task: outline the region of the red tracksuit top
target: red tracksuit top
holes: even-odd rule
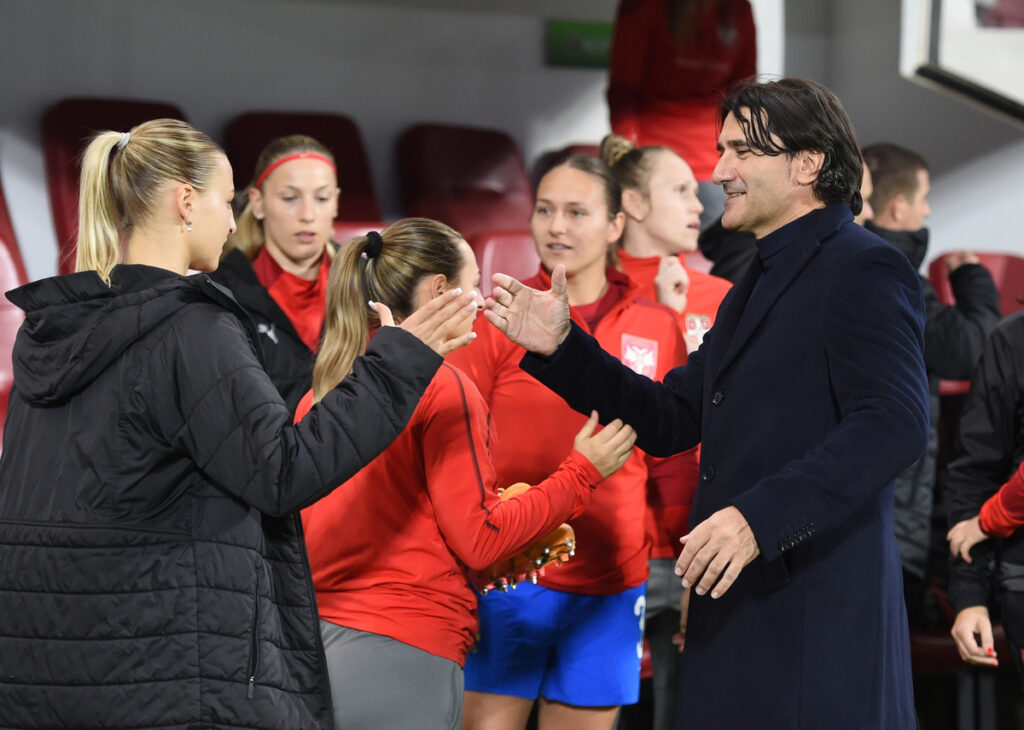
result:
[[[718,9],[712,6],[697,18],[695,34],[686,47],[679,47],[667,23],[666,0],[621,0],[616,19],[610,57],[608,100],[613,131],[640,146],[661,145],[675,150],[691,167],[698,181],[708,181],[717,162],[718,109],[724,93],[734,82],[756,73],[756,35],[751,9],[747,0],[722,0],[730,3],[728,29],[719,29]]]
[[[1009,537],[1019,527],[1024,524],[1024,463],[1022,463],[1006,483],[984,503],[980,512],[979,523],[982,531],[989,535],[997,537]]]
[[[556,467],[587,418],[568,407],[562,399],[519,368],[524,351],[481,317],[476,324],[477,340],[447,356],[474,380],[490,407],[493,426],[492,452],[500,483],[520,481],[533,482]],[[570,522],[576,533],[577,549],[575,558],[560,568],[549,567],[539,582],[546,587],[578,594],[610,595],[641,584],[647,579],[649,546],[644,529],[648,457],[637,448],[622,468],[595,488],[588,509]],[[636,285],[618,270],[608,269],[608,278],[624,285],[624,294],[592,332],[604,349],[634,369],[657,379],[685,359],[684,343],[672,311],[638,294]],[[550,276],[544,271],[523,283],[542,290],[550,287]],[[573,307],[570,314],[577,324],[589,332],[589,328]]]
[[[682,552],[679,538],[687,533],[691,505],[698,484],[700,451],[698,446],[677,456],[655,462],[651,467],[654,476],[649,487],[645,525],[652,544],[651,558],[674,558]],[[714,323],[720,303],[731,287],[730,281],[685,267],[684,256],[679,255],[690,281],[687,293],[687,304],[683,313],[675,313],[681,329],[694,344],[698,345]],[[621,267],[633,281],[637,282],[640,294],[656,300],[657,295],[654,280],[659,268],[661,257],[633,257],[621,248],[618,252]]]
[[[500,502],[495,487],[509,485],[497,480],[488,450],[489,418],[486,404],[472,382],[452,364],[444,364],[432,380],[405,429],[388,448],[353,477],[324,498],[301,512],[320,617],[348,628],[384,635],[462,665],[476,629],[476,599],[463,568],[480,569],[518,552],[540,536],[583,511],[600,474],[586,458],[568,446],[560,459],[525,494]],[[295,420],[300,420],[311,408],[311,391],[299,404]]]

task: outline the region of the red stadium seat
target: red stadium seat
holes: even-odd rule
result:
[[[81,154],[94,132],[107,130],[126,131],[144,121],[159,118],[184,119],[183,111],[168,103],[106,99],[76,99],[64,99],[51,107],[43,115],[42,129],[46,174],[58,243],[58,273],[68,273],[74,270]]]
[[[398,138],[397,149],[403,205],[406,215],[433,218],[452,226],[467,239],[483,231],[518,228],[527,225],[533,204],[529,182],[521,154],[514,140],[502,131],[438,124],[419,124],[409,128]]]
[[[600,145],[595,144],[575,143],[559,149],[546,151],[537,157],[531,169],[531,178],[534,188],[539,181],[538,177],[560,161],[577,154],[600,157]]]
[[[492,289],[492,273],[504,273],[521,280],[535,275],[539,271],[540,261],[531,233],[528,229],[515,231],[492,231],[480,233],[472,237],[468,242],[475,253],[481,273],[481,292],[483,296],[489,295]]]
[[[1000,308],[1004,317],[1024,307],[1020,299],[1024,297],[1024,258],[1012,254],[975,252],[981,262],[990,272],[1000,296]],[[946,305],[954,305],[955,301],[945,262],[947,254],[934,259],[929,266],[928,273],[929,280],[935,289],[940,302]],[[968,391],[970,380],[954,381],[942,380],[940,384],[940,395],[962,395]]]
[[[0,297],[0,438],[2,438],[3,426],[13,379],[13,374],[11,354],[16,334],[23,320],[23,312],[4,297]],[[4,292],[27,283],[27,277],[14,235],[2,188],[0,188],[0,292]]]
[[[1024,258],[1010,253],[989,253],[975,252],[981,263],[991,273],[1000,296],[1000,303],[1003,316],[1006,316],[1024,307],[1024,303],[1019,300],[1024,297]],[[939,299],[944,304],[952,306],[955,302],[945,263],[946,254],[932,261],[928,270],[929,279],[935,289]]]
[[[338,221],[336,220],[333,225],[335,242],[342,245],[352,238],[358,236],[362,236],[372,230],[378,232],[389,224],[383,221]]]
[[[235,117],[224,129],[225,148],[233,167],[236,189],[241,191],[251,182],[257,158],[261,150],[270,142],[279,137],[295,134],[303,134],[315,138],[331,150],[337,163],[341,193],[336,221],[374,221],[381,217],[379,205],[374,192],[369,162],[359,129],[349,117],[333,114],[280,112],[248,112]]]

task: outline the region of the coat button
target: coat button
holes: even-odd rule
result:
[[[720,390],[716,390],[713,394],[711,398],[711,403],[716,406],[720,404],[724,399],[724,393]]]
[[[702,481],[706,482],[710,482],[714,477],[715,471],[712,465],[708,465],[701,471],[701,477]]]

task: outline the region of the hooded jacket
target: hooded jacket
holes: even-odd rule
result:
[[[214,281],[227,287],[245,311],[255,322],[258,336],[257,341],[265,369],[293,415],[301,397],[312,387],[312,372],[316,356],[303,341],[286,314],[260,283],[249,260],[241,250],[233,249],[224,258],[215,272],[211,275]]]
[[[956,301],[956,305],[945,305],[940,302],[933,286],[925,277],[921,276],[925,307],[925,364],[929,379],[930,401],[930,426],[928,443],[920,458],[899,475],[895,483],[894,528],[905,570],[921,579],[925,576],[929,553],[938,449],[938,423],[940,412],[938,388],[940,379],[965,379],[970,377],[988,336],[998,323],[1001,316],[998,292],[988,270],[977,264],[964,264],[951,273],[950,281]],[[895,231],[879,227],[868,221],[864,226],[902,252],[916,270],[920,269],[928,250],[929,232],[926,228],[915,231]]]
[[[145,266],[117,266],[109,288],[92,272],[41,280],[7,294],[27,314],[13,350],[15,380],[8,411],[0,473],[0,727],[239,728],[289,729],[331,727],[331,711],[315,604],[297,510],[318,499],[370,461],[402,430],[442,359],[404,330],[384,328],[349,377],[297,426],[261,365],[252,324],[228,292],[204,275],[186,277]]]

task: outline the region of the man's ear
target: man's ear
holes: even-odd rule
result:
[[[825,155],[822,151],[816,150],[801,150],[795,154],[796,170],[796,180],[799,185],[811,185],[816,181],[825,161]]]
[[[622,195],[622,209],[628,217],[638,222],[642,222],[649,215],[651,206],[649,201],[637,191],[633,189],[624,189]]]

